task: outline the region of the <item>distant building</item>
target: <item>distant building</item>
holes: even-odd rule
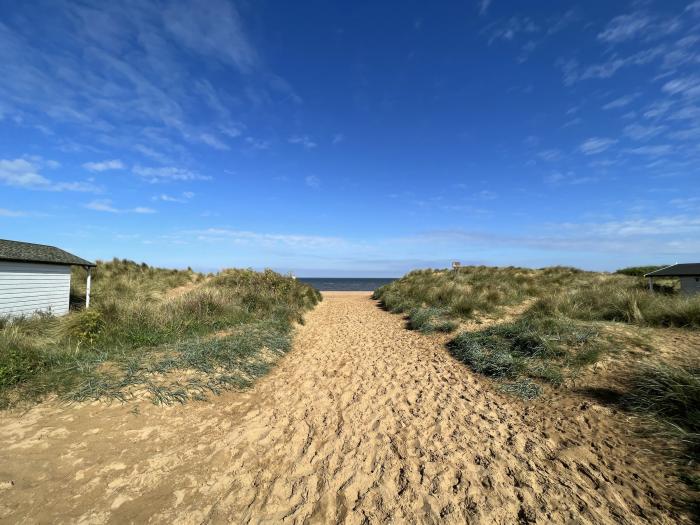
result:
[[[91,270],[95,264],[52,246],[43,245],[7,240],[0,240],[0,317],[31,315],[40,312],[62,315],[69,312],[71,265],[84,266],[88,271],[86,301],[86,308],[89,304]]]
[[[680,278],[681,292],[685,294],[691,294],[700,293],[700,263],[689,263],[687,264],[675,264],[649,273],[644,276],[648,278],[650,289],[653,289],[653,278],[658,277],[665,277]]]

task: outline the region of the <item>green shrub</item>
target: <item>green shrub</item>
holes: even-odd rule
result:
[[[40,372],[45,364],[39,349],[33,345],[27,335],[22,332],[20,325],[6,324],[0,332],[0,389],[11,387]]]
[[[269,368],[270,364],[256,356],[266,348],[270,351],[283,351],[287,346],[294,321],[303,321],[303,314],[321,300],[320,293],[309,286],[271,271],[228,270],[209,276],[179,270],[159,269],[125,260],[116,259],[106,263],[99,261],[93,272],[91,309],[72,312],[60,318],[37,316],[25,319],[3,320],[0,324],[0,406],[42,397],[51,392],[75,398],[106,395],[124,400],[126,390],[138,383],[160,400],[188,398],[190,390],[173,384],[153,383],[152,374],[162,371],[188,368],[200,362],[199,372],[209,376],[197,379],[208,388],[219,389],[246,384]],[[236,336],[225,343],[205,343],[205,338],[220,330],[234,331]],[[72,294],[77,297],[84,295],[84,270],[74,270]],[[199,345],[211,352],[196,359],[188,359]],[[243,355],[250,355],[244,363]]]
[[[647,274],[666,267],[669,265],[659,265],[653,266],[626,267],[626,268],[619,269],[614,273],[636,277],[641,277]]]
[[[64,322],[60,326],[61,338],[74,341],[79,345],[83,344],[91,346],[96,342],[105,325],[104,320],[100,311],[94,308],[75,312],[66,317]]]
[[[700,433],[700,368],[695,368],[656,364],[642,366],[634,372],[629,381],[630,388],[624,399],[626,405],[635,410],[652,414],[697,437]]]
[[[380,301],[387,310],[396,313],[408,312],[418,308],[438,308],[447,310],[445,317],[466,319],[485,312],[490,312],[499,307],[517,303],[529,297],[538,297],[558,290],[574,282],[590,280],[595,275],[571,268],[558,267],[539,270],[519,268],[461,267],[459,271],[447,270],[420,270],[411,272],[405,276],[374,291],[373,298]]]
[[[522,386],[528,378],[542,380],[554,386],[562,385],[569,374],[575,374],[580,367],[596,361],[602,354],[606,344],[598,337],[598,332],[590,327],[578,324],[569,320],[544,317],[530,314],[511,322],[493,326],[479,332],[463,332],[448,344],[448,348],[453,355],[476,372],[499,379],[509,379]]]
[[[598,321],[615,321],[646,326],[700,328],[700,295],[689,296],[678,294],[669,295],[650,292],[634,281],[624,280],[610,280],[604,283],[593,283],[589,286],[539,299],[532,309],[544,315],[563,316],[575,319]]]
[[[500,390],[508,394],[530,400],[538,397],[541,393],[541,388],[534,382],[528,379],[521,379],[513,382],[504,382],[499,385]]]
[[[445,309],[431,307],[427,308],[415,308],[410,311],[408,315],[409,322],[408,323],[410,329],[417,330],[424,333],[439,332],[451,332],[458,326],[457,323],[449,318],[450,312]]]

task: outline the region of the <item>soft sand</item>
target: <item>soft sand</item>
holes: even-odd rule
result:
[[[548,408],[546,400],[528,404],[498,394],[488,383],[459,365],[446,352],[438,339],[406,330],[400,317],[380,310],[366,293],[332,293],[307,318],[307,324],[298,330],[294,348],[271,374],[260,380],[249,393],[227,393],[208,402],[165,408],[149,404],[65,406],[47,402],[26,413],[0,414],[0,518],[4,522],[53,522],[270,523],[275,522],[520,523],[676,523],[680,518],[672,513],[669,494],[676,486],[669,466],[637,448],[634,436],[626,434],[624,415],[595,404],[573,399]]]

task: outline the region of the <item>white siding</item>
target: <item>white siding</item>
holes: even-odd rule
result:
[[[682,293],[687,294],[691,294],[700,293],[700,277],[680,277],[681,285],[681,289]]]
[[[6,316],[31,315],[39,311],[60,315],[68,313],[69,307],[70,285],[70,266],[64,265],[29,263],[0,261],[0,316]]]

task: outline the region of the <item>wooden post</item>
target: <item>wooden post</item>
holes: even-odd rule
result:
[[[648,281],[649,289],[652,293],[653,291],[653,279],[652,277],[648,277]]]
[[[87,267],[87,272],[86,291],[85,308],[88,309],[90,304],[90,300],[91,280],[91,267]]]

